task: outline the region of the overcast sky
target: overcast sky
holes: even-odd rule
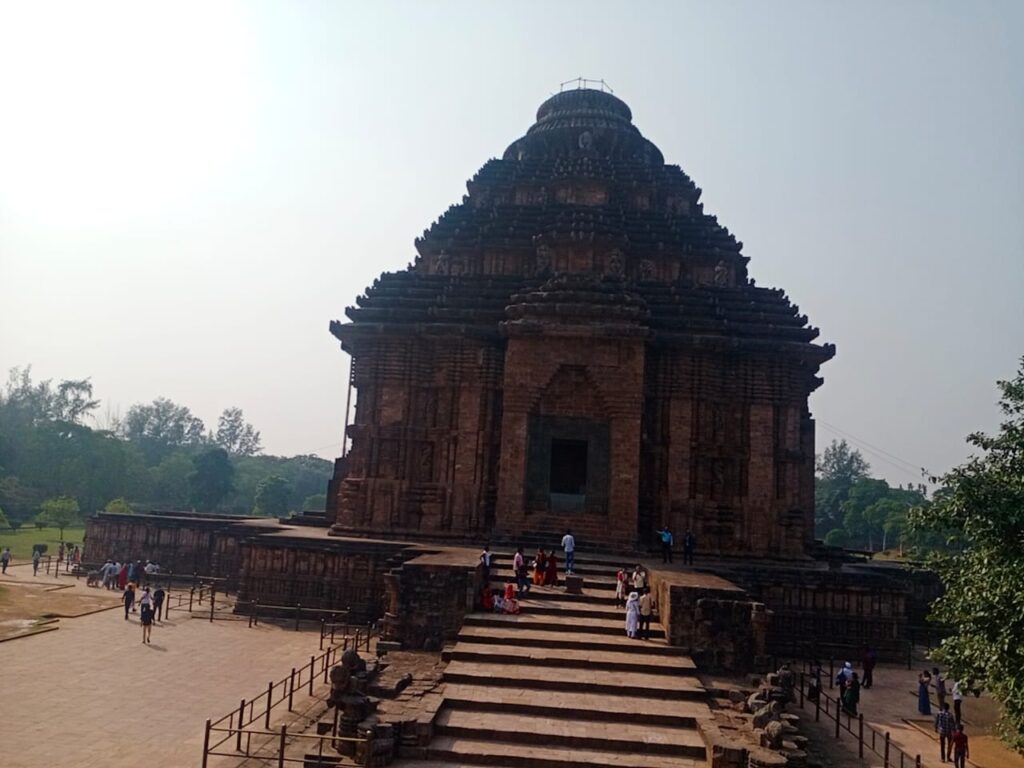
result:
[[[37,377],[90,377],[111,412],[163,395],[186,405],[212,425],[224,406],[242,406],[270,453],[337,455],[341,439],[348,360],[326,328],[381,271],[404,268],[413,255],[413,239],[463,193],[466,179],[528,128],[539,104],[570,77],[604,78],[631,107],[637,127],[703,188],[705,207],[742,240],[757,284],[782,287],[839,350],[811,403],[821,447],[839,433],[852,434],[876,471],[896,483],[919,479],[914,466],[941,472],[966,457],[965,434],[998,425],[995,380],[1013,376],[1024,347],[1024,3],[950,2],[466,2],[293,2],[57,3],[20,1],[0,3],[0,368],[31,364]]]

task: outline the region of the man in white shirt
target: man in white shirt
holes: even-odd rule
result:
[[[482,576],[485,587],[489,589],[490,573],[493,556],[489,549],[489,545],[485,545],[481,553],[479,558],[482,568]]]
[[[574,568],[574,561],[575,541],[570,529],[566,533],[562,538],[561,545],[565,553],[566,567],[566,575],[572,575]]]
[[[517,550],[513,560],[513,568],[518,587],[519,596],[520,600],[530,590],[530,585],[527,576],[527,571],[522,547],[520,545]]]
[[[641,594],[646,586],[646,576],[641,566],[637,565],[632,576],[632,582],[634,590]]]
[[[962,722],[962,703],[963,697],[961,683],[959,680],[953,681],[952,690],[952,695],[955,721],[958,723]]]

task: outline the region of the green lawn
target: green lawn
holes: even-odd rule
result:
[[[10,546],[14,563],[23,562],[31,559],[33,545],[44,543],[49,546],[45,554],[56,557],[60,541],[58,528],[48,528],[38,529],[33,525],[24,525],[18,531],[0,530],[0,549]],[[65,541],[81,546],[84,533],[84,526],[75,528],[66,528],[64,532]]]

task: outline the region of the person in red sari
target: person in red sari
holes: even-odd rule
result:
[[[539,548],[534,563],[532,579],[533,584],[538,586],[543,585],[545,579],[546,557],[545,552],[543,548]]]
[[[519,604],[516,598],[516,588],[514,584],[510,583],[506,584],[503,606],[503,612],[507,614],[519,614]]]
[[[547,559],[543,585],[550,586],[558,586],[558,563],[556,554],[553,550]]]

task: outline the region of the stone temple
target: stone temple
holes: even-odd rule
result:
[[[740,242],[701,205],[701,189],[636,128],[627,104],[606,91],[579,89],[558,93],[541,104],[532,127],[468,181],[466,194],[416,240],[417,260],[403,271],[384,273],[330,329],[352,357],[351,385],[357,392],[354,422],[346,428],[352,449],[336,468],[327,510],[335,534],[511,541],[573,529],[588,545],[620,550],[648,547],[661,524],[694,532],[704,553],[801,558],[813,542],[814,425],[807,398],[820,383],[819,366],[834,355],[834,347],[814,343],[818,332],[780,290],[754,286]]]
[[[556,547],[566,527],[576,533],[586,606],[571,607],[561,586],[547,595],[558,607],[531,606],[535,619],[599,618],[615,636],[623,632],[613,599],[616,569],[629,563],[647,563],[666,641],[701,666],[741,670],[773,655],[855,657],[869,643],[882,658],[905,660],[912,628],[923,623],[935,581],[895,565],[867,561],[814,540],[814,429],[807,398],[821,383],[818,368],[835,354],[782,291],[754,286],[740,244],[700,203],[701,190],[634,127],[629,107],[610,93],[581,88],[556,94],[539,106],[535,124],[469,181],[466,195],[416,240],[416,261],[403,271],[383,273],[330,330],[353,359],[347,402],[355,394],[354,418],[345,427],[350,449],[336,461],[326,508],[282,520],[179,512],[127,515],[100,513],[87,521],[86,562],[148,558],[192,584],[207,576],[237,595],[237,611],[314,616],[342,610],[354,619],[378,622],[384,639],[408,648],[441,649],[453,641],[493,631],[476,610],[486,586],[505,586],[514,545]],[[698,539],[696,568],[644,560],[666,522],[678,536],[690,528]],[[491,542],[499,568],[485,573],[478,554],[483,543]]]

